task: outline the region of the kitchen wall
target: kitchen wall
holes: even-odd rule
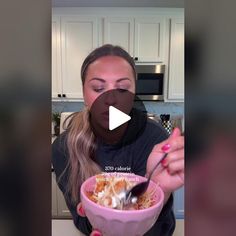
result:
[[[170,114],[170,115],[175,117],[176,116],[180,117],[184,116],[184,103],[179,102],[173,103],[175,102],[153,102],[146,101],[144,104],[148,113],[152,113],[157,115],[164,114]],[[52,111],[63,112],[69,112],[80,111],[83,107],[83,102],[52,102]]]

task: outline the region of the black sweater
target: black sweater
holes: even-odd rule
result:
[[[131,172],[139,175],[144,176],[146,172],[146,165],[147,159],[155,144],[157,144],[167,138],[167,134],[161,125],[148,119],[147,123],[140,115],[132,115],[132,118],[129,123],[126,133],[120,143],[115,145],[107,145],[103,143],[98,143],[95,157],[96,161],[104,172]],[[167,236],[172,235],[175,228],[175,218],[172,210],[173,200],[172,194],[168,201],[163,208],[159,216],[157,221],[154,225],[144,236]],[[52,160],[57,180],[58,178],[64,170],[66,166],[68,158],[68,153],[66,145],[66,133],[63,133],[54,141],[52,151],[53,153]],[[68,171],[65,171],[58,185],[64,195],[68,208],[72,215],[76,227],[82,232],[87,235],[91,234],[92,228],[86,217],[80,217],[76,212],[76,205],[72,204],[70,196],[65,194],[68,180]]]

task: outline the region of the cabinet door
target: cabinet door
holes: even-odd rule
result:
[[[52,215],[53,219],[55,217],[57,217],[57,185],[55,177],[55,175],[56,174],[52,173],[52,184],[51,182],[52,186],[51,184],[52,198]]]
[[[52,59],[51,57],[52,63],[52,97],[54,98],[58,98],[58,95],[62,93],[61,78],[61,67],[60,40],[60,17],[53,17],[52,20]]]
[[[185,99],[184,98],[184,19],[171,19],[171,26],[170,45],[169,74],[168,95],[168,99],[181,100]]]
[[[58,217],[62,218],[66,217],[64,218],[70,218],[72,217],[70,212],[67,207],[64,196],[63,195],[60,189],[59,188],[58,186],[57,188],[57,201],[58,213]]]
[[[92,50],[98,46],[98,32],[97,19],[93,17],[69,16],[65,16],[61,18],[61,37],[62,42],[61,46],[62,54],[62,74],[63,92],[67,98],[83,98],[81,77],[80,74],[81,66],[85,58]]]
[[[184,217],[184,187],[181,188],[174,192],[174,209],[175,217],[178,219],[183,219]]]
[[[123,18],[117,17],[108,17],[104,19],[104,44],[109,43],[114,45],[118,45],[122,47],[127,51],[128,51],[131,56],[133,56],[134,44],[133,46],[134,38],[134,20],[133,18],[129,18],[121,17]]]
[[[164,47],[165,19],[163,18],[150,17],[148,18],[136,18],[135,21],[135,47],[134,45],[135,51],[135,57],[138,57],[138,61],[141,62],[163,62],[164,55]]]

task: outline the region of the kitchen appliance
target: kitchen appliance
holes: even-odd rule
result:
[[[163,126],[166,130],[168,134],[171,134],[172,130],[172,123],[170,119],[170,115],[168,114],[162,114],[160,115],[162,127]]]
[[[137,78],[136,83],[136,95],[140,100],[145,101],[163,101],[164,99],[163,93],[164,89],[164,79],[165,65],[161,64],[158,64],[154,65],[136,65]]]
[[[176,126],[177,127],[178,127],[183,134],[184,130],[184,117],[181,115],[176,115],[164,114],[156,115],[158,114],[147,113],[147,117],[152,120],[156,122],[161,124],[167,131],[170,134]]]

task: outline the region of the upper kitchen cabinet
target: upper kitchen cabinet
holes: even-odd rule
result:
[[[164,61],[164,40],[165,30],[166,24],[165,17],[143,17],[139,18],[121,17],[106,17],[104,20],[104,43],[109,43],[121,46],[128,51],[135,61],[148,63],[149,62],[155,62],[159,63]]]
[[[167,96],[167,100],[183,101],[184,99],[184,19],[182,18],[173,18],[170,22],[170,46],[169,67],[169,74]]]
[[[62,31],[61,37],[62,41],[61,45],[62,55],[62,72],[63,92],[67,98],[83,98],[82,88],[82,84],[80,74],[81,67],[83,62],[86,57],[92,50],[98,46],[98,34],[97,19],[93,17],[77,16],[66,16],[61,18],[61,27]]]
[[[134,58],[139,62],[163,62],[164,60],[164,46],[165,24],[165,18],[152,17],[150,18],[136,18],[135,21],[135,37]]]
[[[58,58],[54,61],[59,61],[60,66],[56,67],[55,71],[58,70],[61,75],[56,77],[57,72],[54,72],[53,77],[54,84],[52,89],[59,88],[58,92],[53,91],[52,95],[55,98],[61,97],[69,99],[83,99],[82,86],[80,71],[83,61],[88,54],[95,48],[98,47],[98,32],[97,19],[96,17],[82,16],[60,16],[60,42],[57,43],[58,46],[52,45],[52,52],[53,58]],[[53,43],[55,43],[55,36],[53,36]],[[53,20],[53,26],[55,29],[55,24]],[[53,35],[55,30],[53,28]],[[60,59],[59,54],[61,57]]]
[[[121,46],[129,52],[136,62],[136,64],[144,64],[148,65],[159,64],[165,64],[164,91],[164,101],[169,102],[184,102],[184,13],[183,9],[141,8],[103,8],[90,7],[86,8],[59,8],[53,9],[52,36],[52,92],[53,100],[83,101],[82,86],[80,75],[81,66],[86,56],[95,48],[104,44],[108,43]]]
[[[62,92],[61,73],[61,59],[60,40],[60,17],[58,17],[54,16],[52,20],[52,97],[55,98],[59,96],[61,96]]]
[[[132,18],[122,17],[107,17],[105,18],[104,19],[104,43],[110,43],[108,44],[118,45],[122,47],[129,52],[130,55],[134,55],[134,19]]]

